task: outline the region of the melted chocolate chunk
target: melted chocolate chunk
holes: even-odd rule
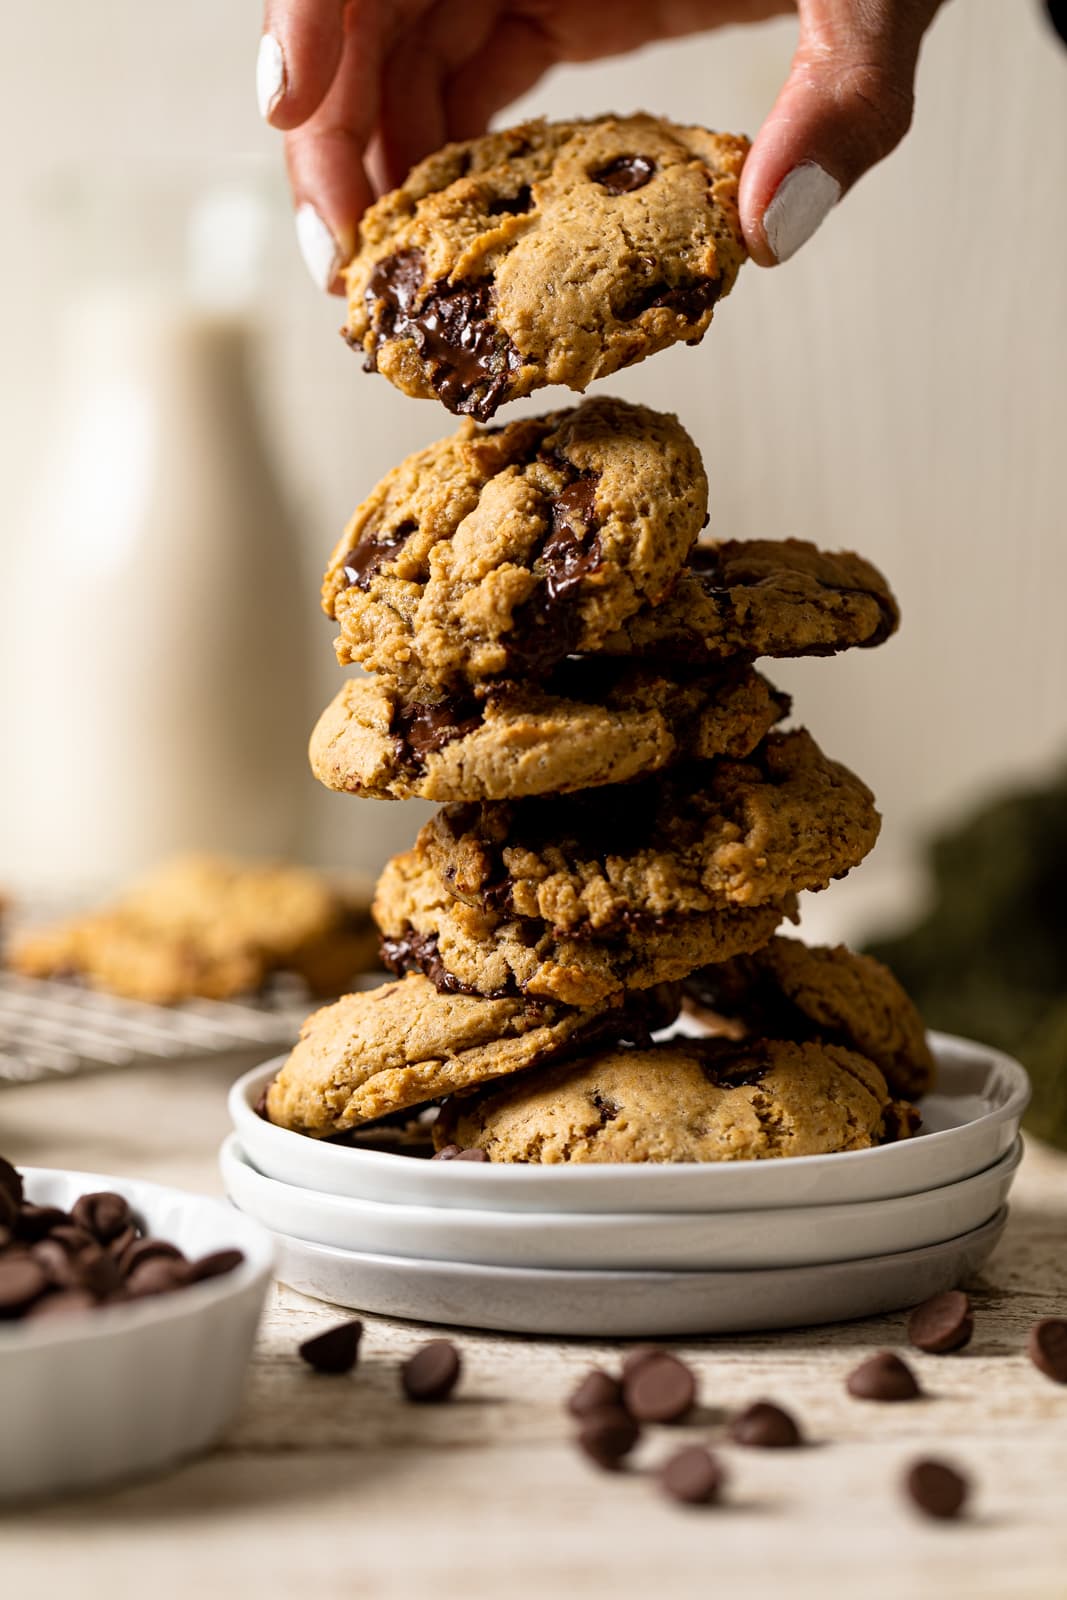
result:
[[[663,306],[677,313],[687,321],[694,322],[717,302],[722,288],[720,279],[703,278],[690,283],[672,286],[661,280],[639,288],[618,307],[616,314],[620,321],[631,321],[653,308]]]
[[[455,413],[467,413],[486,421],[507,397],[512,374],[522,365],[522,359],[507,334],[492,321],[493,287],[487,279],[473,284],[453,284],[444,278],[429,286],[419,301],[426,263],[421,250],[408,250],[384,259],[374,268],[365,291],[365,302],[372,325],[375,349],[390,338],[411,338],[429,368],[431,384],[445,405]],[[373,369],[377,360],[372,353],[367,365]]]
[[[644,187],[656,173],[656,163],[649,158],[639,155],[623,155],[590,175],[592,180],[614,195],[632,192]]]
[[[508,648],[509,663],[524,675],[539,674],[573,651],[580,638],[582,623],[574,608],[559,604],[586,576],[600,568],[602,556],[595,530],[595,491],[599,473],[582,473],[554,497],[550,511],[550,530],[534,561],[544,572],[543,586],[515,612]]]
[[[497,196],[491,199],[487,207],[487,212],[490,216],[505,214],[526,214],[532,209],[533,203],[530,185],[523,185],[514,196]]]
[[[355,586],[365,591],[369,589],[372,577],[380,570],[381,566],[399,550],[417,529],[417,523],[407,520],[383,538],[376,538],[369,534],[362,537],[348,554],[344,557],[343,570],[349,587]]]
[[[744,1043],[720,1038],[693,1040],[688,1038],[681,1042],[700,1058],[701,1068],[708,1082],[715,1086],[727,1089],[757,1086],[762,1083],[770,1069],[767,1063],[753,1059],[753,1049]]]
[[[455,697],[432,703],[417,702],[398,708],[394,715],[391,732],[395,740],[398,759],[423,764],[426,756],[474,730],[482,723],[482,709],[476,702]]]
[[[384,967],[399,976],[418,970],[431,981],[439,993],[453,993],[493,999],[507,997],[515,992],[512,988],[483,992],[463,983],[445,968],[439,952],[437,934],[422,934],[410,927],[400,938],[385,938],[381,941],[380,954]]]

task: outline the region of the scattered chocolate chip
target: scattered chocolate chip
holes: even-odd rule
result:
[[[621,1405],[622,1386],[619,1380],[601,1369],[593,1368],[585,1376],[569,1397],[566,1408],[572,1415],[580,1417],[605,1408],[617,1408]]]
[[[957,1518],[964,1508],[969,1492],[968,1481],[947,1464],[933,1459],[916,1461],[909,1469],[904,1479],[907,1492],[915,1506],[925,1514],[935,1519],[948,1520]]]
[[[243,1252],[236,1249],[224,1249],[206,1255],[187,1264],[184,1270],[187,1282],[196,1283],[227,1274],[236,1269],[245,1260]]]
[[[487,1162],[489,1158],[485,1151],[477,1148],[464,1148],[454,1144],[450,1144],[437,1151],[431,1159],[445,1161],[460,1160],[478,1162]]]
[[[619,1406],[608,1406],[585,1414],[577,1438],[578,1445],[588,1457],[604,1470],[616,1470],[624,1458],[633,1448],[640,1436],[639,1426],[632,1416]]]
[[[614,195],[632,192],[641,188],[649,182],[656,172],[656,163],[649,158],[639,155],[623,155],[590,174],[592,180]]]
[[[0,1228],[4,1233],[8,1233],[18,1214],[18,1203],[5,1187],[0,1184]]]
[[[705,1505],[718,1499],[724,1480],[724,1474],[718,1460],[702,1445],[692,1445],[683,1448],[670,1457],[661,1467],[658,1474],[660,1486],[668,1497],[684,1504]]]
[[[126,1289],[130,1296],[137,1298],[152,1296],[169,1292],[185,1285],[187,1281],[185,1263],[167,1257],[153,1257],[139,1263],[127,1276],[125,1282]]]
[[[636,1419],[643,1422],[673,1422],[681,1419],[690,1411],[696,1396],[696,1379],[690,1368],[668,1352],[656,1352],[649,1355],[623,1376],[623,1398],[626,1409]]]
[[[907,1327],[909,1340],[917,1348],[928,1353],[945,1353],[959,1349],[969,1343],[973,1333],[974,1322],[971,1304],[967,1295],[960,1290],[950,1290],[935,1295],[917,1307],[910,1315]]]
[[[122,1195],[110,1192],[100,1192],[81,1195],[71,1208],[71,1216],[74,1222],[88,1232],[102,1244],[107,1244],[124,1230],[130,1222],[130,1207]]]
[[[910,1367],[893,1352],[883,1351],[865,1361],[850,1373],[846,1381],[847,1390],[853,1397],[886,1402],[910,1400],[919,1397],[921,1393],[920,1385]]]
[[[49,1280],[43,1266],[26,1253],[0,1259],[0,1318],[18,1316],[49,1287]]]
[[[325,1374],[342,1374],[351,1371],[356,1365],[364,1324],[357,1318],[336,1325],[302,1343],[298,1349],[299,1356],[317,1372]]]
[[[52,1228],[46,1236],[47,1241],[58,1244],[70,1254],[76,1254],[81,1251],[97,1245],[96,1238],[84,1228],[73,1223],[63,1222]]]
[[[408,1399],[419,1403],[443,1401],[450,1395],[460,1377],[461,1361],[457,1348],[447,1339],[435,1339],[421,1346],[401,1367],[401,1386]]]
[[[119,1289],[123,1282],[123,1275],[118,1263],[104,1250],[99,1247],[92,1247],[74,1256],[72,1264],[76,1275],[76,1285],[98,1300],[107,1299]]]
[[[163,1258],[179,1261],[184,1261],[183,1253],[174,1245],[165,1240],[149,1237],[134,1239],[119,1257],[120,1266],[126,1275],[130,1274],[145,1261],[158,1258]]]
[[[75,1253],[54,1239],[47,1237],[30,1246],[30,1254],[43,1268],[51,1285],[64,1289],[74,1287],[78,1282],[79,1275],[75,1262]]]
[[[42,1206],[27,1203],[23,1205],[18,1215],[15,1228],[16,1238],[31,1242],[42,1239],[58,1226],[69,1224],[71,1220],[69,1214],[56,1207]]]
[[[122,1261],[137,1241],[139,1236],[136,1224],[130,1223],[108,1243],[107,1248],[110,1254],[117,1260]]]
[[[4,1158],[0,1156],[0,1189],[13,1203],[16,1209],[22,1205],[24,1194],[22,1178],[17,1169]]]
[[[1051,1317],[1040,1320],[1034,1324],[1028,1335],[1027,1350],[1032,1362],[1042,1373],[1053,1381],[1062,1384],[1067,1384],[1067,1320]]]
[[[637,1346],[624,1357],[621,1366],[621,1372],[624,1380],[634,1372],[644,1362],[650,1358],[659,1356],[667,1353],[655,1346]]]
[[[749,1406],[732,1420],[729,1429],[730,1438],[736,1443],[757,1448],[790,1448],[802,1444],[802,1436],[796,1421],[787,1411],[773,1403],[765,1401],[758,1401]]]
[[[456,1161],[463,1161],[481,1163],[489,1161],[489,1156],[485,1150],[478,1148],[467,1148],[460,1150],[454,1158]]]

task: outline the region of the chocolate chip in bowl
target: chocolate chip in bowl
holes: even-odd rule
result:
[[[7,1162],[0,1166],[0,1188],[14,1203],[12,1222],[0,1231],[0,1414],[4,1419],[4,1449],[0,1453],[0,1502],[80,1490],[164,1468],[205,1448],[217,1438],[237,1407],[274,1258],[271,1238],[259,1225],[217,1201],[139,1181],[39,1168],[18,1173]]]

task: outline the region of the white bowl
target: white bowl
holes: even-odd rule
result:
[[[35,1203],[68,1208],[83,1193],[110,1189],[124,1196],[150,1234],[169,1240],[193,1258],[227,1247],[240,1248],[246,1259],[232,1272],[176,1292],[65,1318],[0,1324],[0,1498],[9,1499],[85,1489],[125,1477],[162,1469],[211,1445],[236,1411],[274,1259],[273,1241],[262,1227],[223,1203],[141,1181],[69,1171],[22,1168],[27,1197]]]
[[[220,1164],[226,1191],[237,1207],[278,1233],[345,1250],[495,1266],[549,1269],[654,1270],[697,1271],[788,1267],[849,1260],[921,1248],[972,1230],[992,1217],[1005,1203],[1023,1152],[1021,1140],[990,1169],[951,1185],[893,1199],[847,1204],[715,1213],[555,1214],[408,1206],[333,1196],[289,1185],[256,1172],[232,1133],[221,1147]]]
[[[987,1258],[1004,1228],[1005,1210],[977,1230],[926,1249],[830,1265],[745,1272],[666,1272],[554,1271],[476,1266],[344,1251],[290,1238],[279,1238],[279,1278],[298,1291],[343,1306],[392,1317],[511,1333],[561,1337],[656,1338],[735,1333],[818,1325],[899,1310],[967,1280]]]
[[[242,1147],[259,1172],[302,1188],[380,1202],[521,1212],[669,1212],[742,1210],[871,1201],[947,1185],[990,1167],[1012,1148],[1031,1090],[1023,1066],[1005,1054],[971,1041],[935,1033],[930,1036],[940,1072],[937,1091],[920,1102],[925,1130],[915,1138],[870,1150],[757,1162],[681,1164],[550,1166],[437,1162],[317,1140],[268,1124],[253,1108],[285,1057],[279,1057],[244,1075],[232,1087],[228,1107]]]

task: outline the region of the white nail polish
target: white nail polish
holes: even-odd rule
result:
[[[792,169],[780,183],[764,214],[764,229],[768,243],[778,263],[786,261],[812,236],[841,197],[841,185],[817,163],[805,162]]]
[[[281,48],[276,38],[271,33],[264,33],[261,38],[258,52],[256,70],[256,88],[259,110],[262,117],[267,119],[284,93],[286,84],[284,59]]]
[[[304,203],[297,210],[295,220],[298,242],[304,261],[313,280],[321,290],[328,292],[344,260],[344,256],[339,243],[315,208],[310,203]]]

